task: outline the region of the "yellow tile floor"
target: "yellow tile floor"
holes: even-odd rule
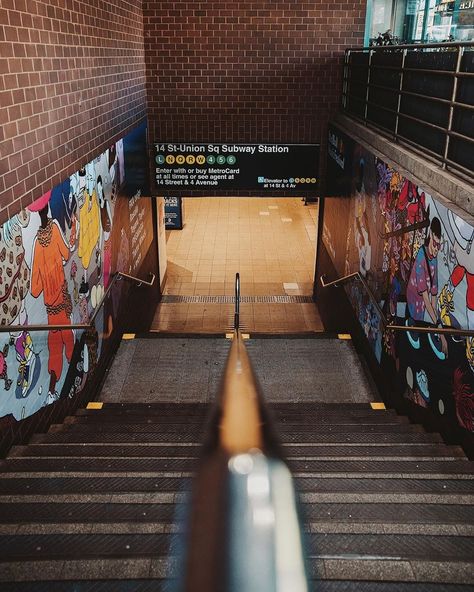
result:
[[[239,271],[241,280],[241,294],[247,296],[290,295],[311,295],[314,275],[316,230],[318,206],[314,202],[306,205],[298,198],[184,198],[184,229],[167,231],[167,280],[163,291],[165,295],[197,296],[204,295],[218,296],[234,294],[235,274]],[[281,332],[322,331],[322,325],[315,304],[277,303],[242,303],[241,318],[244,330],[270,333]],[[175,332],[216,332],[229,330],[233,319],[233,306],[228,304],[206,303],[161,303],[157,310],[151,330]]]

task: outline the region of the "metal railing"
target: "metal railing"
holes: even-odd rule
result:
[[[123,279],[136,282],[138,286],[144,285],[149,286],[153,286],[155,279],[155,274],[149,273],[151,279],[149,281],[138,278],[122,272],[116,272],[99,302],[96,307],[93,314],[90,319],[89,323],[85,324],[37,324],[9,325],[0,325],[0,333],[8,332],[29,331],[27,332],[38,331],[75,330],[86,330],[92,328],[99,311],[102,307],[114,285],[118,280]]]
[[[325,288],[330,287],[338,287],[347,282],[355,279],[359,281],[368,295],[380,318],[384,330],[389,330],[405,332],[418,332],[432,334],[445,334],[462,337],[469,336],[474,336],[474,330],[458,329],[446,326],[434,327],[430,326],[408,325],[398,325],[392,322],[392,320],[386,317],[378,301],[364,278],[359,272],[356,272],[326,283],[324,274],[320,276],[321,285]]]
[[[283,461],[266,412],[262,396],[239,327],[240,278],[237,273],[235,289],[236,297],[234,320],[235,324],[233,338],[226,364],[208,441],[194,481],[185,546],[185,563],[177,590],[215,592],[219,591],[240,592],[244,590],[305,592],[309,590],[304,558],[301,531],[291,474]]]
[[[343,81],[342,109],[347,114],[387,134],[395,141],[404,142],[440,163],[443,168],[449,168],[474,178],[474,127],[472,123],[472,112],[474,108],[474,42],[413,45],[379,46],[347,49],[345,53]]]

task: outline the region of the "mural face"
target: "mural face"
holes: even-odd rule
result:
[[[346,273],[357,271],[365,278],[386,316],[398,324],[413,326],[448,327],[474,329],[474,226],[433,198],[425,191],[359,145],[355,145],[353,157],[353,183],[350,202],[351,211],[346,252]],[[422,333],[415,330],[404,332],[383,332],[379,314],[360,284],[354,282],[346,287],[347,293],[374,353],[384,372],[395,377],[401,394],[419,405],[432,408],[435,413],[453,418],[465,429],[474,431],[474,339]]]
[[[0,321],[2,326],[33,324],[63,325],[88,324],[98,308],[94,329],[81,330],[65,329],[36,332],[25,330],[0,333],[0,417],[12,414],[18,421],[62,397],[72,397],[81,390],[97,366],[107,336],[113,327],[123,296],[124,285],[121,281],[112,288],[112,296],[100,306],[114,271],[137,273],[142,259],[152,241],[151,206],[149,199],[138,200],[122,195],[126,173],[127,143],[127,137],[115,144],[61,184],[55,187],[0,227]],[[131,215],[140,219],[143,227],[140,244],[134,244],[130,226]],[[132,243],[135,250],[132,260]]]

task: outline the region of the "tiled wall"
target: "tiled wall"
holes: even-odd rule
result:
[[[142,3],[138,0],[118,0],[97,2],[93,0],[66,2],[59,0],[1,0],[0,12],[0,223],[18,212],[124,135],[146,115]]]
[[[170,2],[144,1],[144,17],[148,107],[151,141],[317,142],[330,114],[337,107],[340,95],[343,51],[347,46],[362,45],[365,16],[365,2],[356,3],[343,1],[281,2],[263,0],[228,2],[221,0],[212,0],[205,3],[189,1]]]

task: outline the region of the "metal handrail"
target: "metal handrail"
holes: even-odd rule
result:
[[[470,47],[474,45],[474,41],[466,41],[464,42],[446,42],[414,44],[384,45],[379,45],[360,47],[355,47],[347,48],[346,51],[356,52],[385,50],[386,51],[397,51],[405,49],[416,49],[421,50],[433,48],[440,48],[442,49],[451,47],[455,48],[460,47]]]
[[[326,283],[324,279],[324,274],[320,276],[320,280],[323,287],[339,287],[339,285],[353,279],[359,280],[366,291],[377,311],[385,330],[391,330],[405,332],[417,332],[437,334],[446,334],[456,336],[474,336],[474,330],[457,329],[444,326],[440,327],[436,327],[413,325],[398,325],[394,323],[386,317],[372,291],[368,285],[365,279],[359,272],[356,272]]]
[[[289,589],[296,592],[308,592],[309,588],[305,565],[301,532],[291,474],[283,461],[266,413],[262,394],[238,325],[240,293],[240,276],[236,274],[236,305],[234,334],[224,371],[208,442],[204,449],[204,454],[194,480],[186,541],[184,568],[180,589],[187,591],[200,591],[215,592],[256,589],[262,592]]]
[[[77,324],[34,324],[12,325],[4,325],[0,326],[0,333],[9,332],[26,331],[30,332],[35,331],[79,330],[86,330],[92,328],[96,317],[116,281],[120,279],[126,279],[137,282],[138,287],[142,285],[153,286],[155,279],[155,274],[151,273],[149,274],[151,277],[150,281],[143,280],[122,272],[116,272],[113,277],[104,294],[94,311],[89,323],[85,324],[81,323]]]
[[[236,273],[235,284],[235,302],[234,325],[234,330],[238,331],[240,323],[240,277],[239,273]]]
[[[455,141],[474,143],[472,136],[454,128],[455,114],[464,109],[471,111],[473,107],[458,100],[458,88],[461,78],[473,79],[474,72],[461,72],[462,60],[466,48],[474,48],[474,41],[425,44],[411,44],[367,47],[346,49],[343,74],[343,87],[342,108],[347,115],[389,135],[393,141],[406,143],[427,152],[443,169],[449,168],[457,171],[461,177],[472,178],[473,173],[457,155],[455,161],[450,154],[451,144]],[[449,98],[439,98],[404,89],[404,75],[409,72],[419,74],[425,73],[441,75],[452,80],[452,87]],[[448,70],[410,67],[406,65],[406,56],[414,51],[433,50],[457,50],[455,62]],[[448,119],[445,125],[443,121],[438,125],[430,122],[425,118],[411,115],[403,109],[402,100],[406,96],[420,98],[446,105],[448,109]],[[400,120],[417,124],[444,134],[443,145],[438,152],[431,150],[427,142],[419,139],[413,140],[407,132],[400,128]],[[383,85],[372,83],[372,73],[373,69],[388,70],[399,73],[397,88],[388,89]],[[379,89],[388,90],[397,96],[397,107],[391,108],[371,99],[370,89]],[[376,64],[372,58],[378,51],[392,54],[397,51],[401,57],[401,64]],[[395,119],[394,125],[387,125],[369,113],[371,107],[391,114]],[[369,57],[365,64],[351,64],[351,55],[364,54]],[[364,80],[353,80],[352,71],[359,69],[368,70]],[[363,96],[354,96],[351,91],[352,85],[367,87]],[[355,102],[356,108],[350,109],[350,102]]]

